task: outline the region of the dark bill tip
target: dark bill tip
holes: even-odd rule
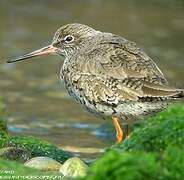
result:
[[[11,60],[6,61],[7,63],[13,63],[18,61],[22,61],[22,60],[28,59],[28,58],[32,58],[29,56],[30,57],[20,56],[21,57],[15,58],[15,59],[11,59]],[[32,56],[32,57],[34,57]]]
[[[34,51],[30,53],[26,54],[22,56],[17,57],[17,58],[6,61],[8,63],[13,63],[15,62],[24,60],[39,56],[43,55],[52,54],[56,53],[56,49],[58,49],[52,45],[50,45],[45,47],[44,47],[40,49]]]

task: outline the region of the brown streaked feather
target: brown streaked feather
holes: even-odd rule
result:
[[[171,99],[178,98],[184,96],[183,91],[178,89],[170,88],[166,86],[155,84],[152,87],[150,83],[148,83],[143,81],[143,79],[129,78],[126,79],[122,81],[122,80],[106,78],[102,76],[95,76],[86,74],[85,76],[83,73],[77,81],[78,86],[79,86],[83,93],[83,96],[90,100],[92,102],[98,103],[99,102],[104,102],[107,104],[117,104],[122,102],[137,101],[140,99],[145,100],[149,98],[151,98],[155,101],[159,101],[160,99],[158,98],[165,99]]]
[[[174,97],[183,92],[183,90],[179,89],[177,89],[166,86],[161,85],[153,84],[146,82],[145,82],[142,88],[142,90],[144,94],[144,95],[152,97],[166,97],[170,98]]]
[[[173,88],[168,87],[166,79],[161,71],[149,56],[136,47],[135,43],[130,42],[118,36],[111,35],[111,39],[112,38],[109,42],[105,42],[96,47],[90,54],[86,53],[88,57],[85,57],[85,53],[78,57],[76,61],[80,62],[78,67],[78,74],[81,76],[78,80],[78,85],[83,91],[83,95],[87,97],[90,101],[112,103],[116,103],[130,101],[136,101],[140,98],[144,98],[151,97],[158,99],[159,97],[164,98],[171,98],[182,92],[181,91]]]
[[[136,44],[116,35],[112,35],[111,40],[110,42],[110,40],[105,43],[105,41],[99,48],[102,50],[97,52],[104,52],[104,53],[100,62],[102,67],[103,67],[103,73],[115,78],[119,79],[123,79],[129,77],[135,77],[140,78],[144,77],[147,78],[147,81],[152,81],[157,84],[168,84],[163,74],[156,64],[149,56],[136,46]]]

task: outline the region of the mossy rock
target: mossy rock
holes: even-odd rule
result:
[[[40,177],[47,177],[46,179],[63,179],[63,175],[61,173],[57,172],[45,172],[41,171],[31,168],[27,167],[22,164],[19,163],[15,161],[4,160],[0,159],[0,177],[1,175],[2,179],[6,179],[4,178],[8,176],[10,177],[12,176],[16,177],[13,179],[25,180],[25,177],[22,176],[29,176],[33,178],[34,176],[35,178],[36,179],[40,179]],[[45,178],[41,178],[43,179]],[[50,178],[49,177],[50,175]]]
[[[54,159],[61,163],[62,163],[69,158],[73,156],[69,153],[62,150],[51,144],[46,141],[35,138],[31,136],[13,136],[15,137],[10,137],[6,139],[0,139],[0,141],[4,141],[0,143],[1,145],[2,143],[3,147],[15,147],[23,149],[27,151],[31,152],[32,157],[43,156],[49,157]]]
[[[137,152],[123,152],[111,150],[93,164],[87,176],[82,179],[91,180],[102,180],[106,179],[111,180],[115,180],[113,179],[119,180],[123,179],[130,180],[148,180],[146,179],[155,180],[181,180],[184,174],[183,172],[184,166],[184,154],[183,150],[177,147],[173,147],[169,146],[164,152],[161,156],[157,153]]]
[[[171,107],[167,110],[160,113],[156,116],[148,119],[141,125],[141,127],[135,129],[130,136],[130,138],[126,141],[124,141],[120,144],[116,145],[112,147],[114,149],[128,151],[146,151],[151,152],[153,151],[158,152],[162,152],[169,145],[175,145],[181,148],[184,148],[184,106],[182,105],[176,105]]]
[[[15,147],[8,147],[4,148],[1,148],[0,151],[0,158],[8,160],[13,160],[23,163],[30,159],[32,157],[30,152],[26,150]]]

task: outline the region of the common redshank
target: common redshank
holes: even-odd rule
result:
[[[128,137],[129,133],[128,123],[138,122],[148,116],[160,111],[165,108],[174,100],[184,97],[184,90],[173,88],[168,86],[168,83],[163,74],[152,59],[132,42],[120,36],[110,33],[98,31],[86,25],[74,23],[65,25],[58,29],[55,34],[51,45],[42,48],[14,59],[7,61],[9,63],[16,62],[38,56],[49,54],[57,54],[65,57],[60,73],[60,76],[64,83],[68,93],[88,111],[102,116],[111,118],[116,131],[116,143],[120,143],[124,137],[122,129],[120,125],[120,120],[124,121],[127,126],[126,137]]]

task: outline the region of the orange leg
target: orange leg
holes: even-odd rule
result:
[[[120,143],[122,141],[123,137],[123,132],[121,128],[119,123],[118,118],[114,117],[112,117],[112,122],[115,128],[116,132],[116,144]]]

